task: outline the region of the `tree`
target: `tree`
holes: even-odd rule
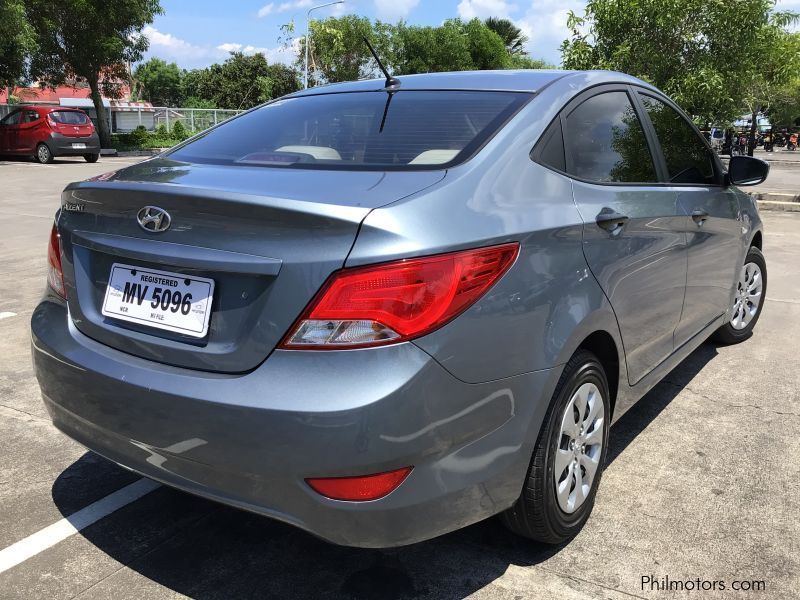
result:
[[[770,15],[768,22],[761,26],[757,45],[753,49],[754,59],[758,61],[744,81],[745,104],[751,116],[751,124],[748,147],[748,154],[753,156],[759,114],[764,110],[768,110],[773,103],[787,107],[786,99],[791,103],[791,97],[785,98],[786,93],[797,92],[796,82],[800,71],[800,33],[787,33],[786,28],[797,21],[797,15],[789,12],[778,12]],[[795,95],[794,102],[796,107],[799,100]]]
[[[22,0],[3,0],[0,4],[0,86],[10,86],[25,75],[26,67],[26,59],[37,46],[33,29],[26,20],[25,7]]]
[[[245,109],[294,91],[300,88],[299,75],[295,70],[280,64],[269,65],[263,54],[246,55],[240,52],[234,52],[221,64],[214,64],[205,69],[193,70],[185,73],[184,78],[183,92],[186,98],[191,98],[195,105],[198,100],[209,102],[215,107],[233,109]]]
[[[277,98],[295,92],[301,88],[300,74],[297,70],[289,66],[278,63],[274,63],[267,66],[267,77],[270,81],[271,98]]]
[[[375,36],[376,29],[368,18],[350,14],[338,18],[334,17],[310,22],[309,68],[309,79],[318,82],[335,82],[355,80],[371,76],[374,66],[372,57],[362,38],[367,37],[384,57],[386,48],[383,39]],[[305,36],[301,40],[296,63],[300,68],[304,68]]]
[[[489,17],[483,22],[487,27],[496,33],[502,40],[509,54],[514,55],[521,55],[525,56],[527,54],[525,47],[528,41],[528,37],[522,33],[521,29],[509,20],[495,17]]]
[[[158,58],[152,58],[136,67],[134,74],[134,79],[140,87],[141,97],[157,106],[181,106],[183,102],[183,81],[184,71],[180,69],[176,63],[168,63]]]
[[[583,18],[570,12],[568,19],[571,36],[561,47],[564,67],[571,69],[608,69],[626,72],[650,82],[669,94],[693,116],[702,121],[716,123],[728,122],[741,114],[748,79],[763,61],[757,49],[762,48],[759,39],[774,7],[774,0],[738,0],[734,2],[701,0],[588,0]]]
[[[139,61],[148,46],[148,40],[141,32],[144,26],[152,22],[155,15],[163,12],[158,0],[126,0],[122,2],[109,2],[105,0],[28,0],[27,18],[37,35],[39,46],[31,60],[31,73],[51,85],[61,83],[69,77],[78,77],[87,81],[98,119],[98,132],[102,146],[110,147],[110,132],[101,93],[109,97],[118,97],[121,83],[128,79],[127,63]]]

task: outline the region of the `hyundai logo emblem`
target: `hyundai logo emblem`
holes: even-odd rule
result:
[[[141,228],[149,232],[153,233],[166,231],[171,226],[171,217],[165,210],[154,206],[145,206],[137,212],[137,220]]]

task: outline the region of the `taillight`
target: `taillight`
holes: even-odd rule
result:
[[[332,499],[348,501],[366,501],[379,499],[386,496],[397,488],[412,471],[412,467],[405,467],[392,471],[364,476],[332,478],[321,478],[305,479],[309,486],[319,494]]]
[[[474,303],[505,273],[515,260],[519,249],[518,243],[500,245],[414,259],[403,260],[372,266],[343,269],[332,275],[281,344],[284,349],[335,349],[374,346],[403,341],[424,335],[447,323]]]
[[[60,296],[66,298],[66,293],[64,285],[61,256],[60,240],[60,236],[54,223],[52,228],[48,247],[48,252],[47,256],[48,262],[48,268],[47,281],[50,288]]]

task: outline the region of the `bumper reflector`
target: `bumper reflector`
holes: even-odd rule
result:
[[[379,499],[387,495],[398,487],[410,473],[413,467],[409,466],[392,471],[364,476],[333,478],[321,478],[305,479],[309,486],[319,494],[332,499],[350,501],[366,501]]]

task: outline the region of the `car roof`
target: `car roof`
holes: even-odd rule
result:
[[[600,83],[629,83],[650,86],[644,82],[627,74],[611,71],[576,71],[552,69],[548,70],[494,70],[447,72],[396,76],[401,82],[399,90],[469,90],[539,92],[545,87],[561,79],[572,80],[580,88],[582,82],[592,85]],[[329,84],[295,92],[290,97],[322,94],[384,90],[385,78]]]
[[[70,111],[85,112],[75,107],[69,107],[58,105],[48,105],[26,104],[20,104],[17,109],[32,109],[40,111]]]

